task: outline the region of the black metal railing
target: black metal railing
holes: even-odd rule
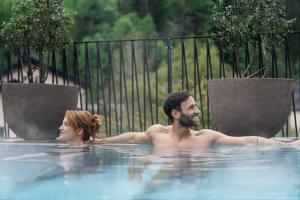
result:
[[[245,42],[245,46],[241,48],[238,54],[225,44],[221,38],[215,39],[207,36],[201,37],[182,37],[150,39],[74,42],[62,49],[50,52],[48,60],[50,78],[47,80],[52,84],[65,84],[80,85],[80,96],[79,109],[84,109],[103,116],[102,133],[109,136],[129,131],[144,131],[149,126],[156,123],[167,124],[168,120],[161,108],[165,97],[169,93],[177,90],[188,90],[192,93],[200,107],[201,126],[197,128],[213,128],[208,107],[207,80],[215,78],[224,78],[248,76],[263,77],[279,77],[290,78],[300,80],[300,33],[296,32],[288,36],[281,47],[272,47],[271,52],[266,52],[262,43],[253,46]],[[19,51],[2,54],[1,63],[1,83],[14,81],[26,82],[24,63],[20,61]],[[281,136],[298,136],[297,109],[299,91],[295,90],[293,94],[292,102],[293,106],[292,125],[296,127],[291,130],[291,122],[287,121],[287,125],[281,130]],[[255,66],[247,70],[249,64]],[[33,54],[31,62],[35,63]]]

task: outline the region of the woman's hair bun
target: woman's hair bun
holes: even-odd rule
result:
[[[99,125],[99,127],[102,123],[102,119],[99,115],[95,114],[91,117],[93,117],[93,122]]]
[[[95,133],[99,133],[99,129],[101,124],[102,124],[102,119],[99,115],[95,114],[92,116],[92,124],[93,124],[91,128],[92,133],[97,134]]]

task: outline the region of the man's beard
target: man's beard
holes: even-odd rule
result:
[[[188,128],[199,125],[199,121],[197,119],[197,121],[194,119],[192,118],[197,117],[199,116],[195,115],[197,116],[193,115],[195,116],[188,116],[184,114],[181,111],[181,115],[179,119],[179,124],[184,127]]]

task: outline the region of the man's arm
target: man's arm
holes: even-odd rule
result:
[[[126,132],[128,133],[124,133],[117,136],[100,139],[95,139],[93,143],[96,144],[100,144],[117,143],[150,143],[151,141],[147,133],[145,132]]]
[[[249,144],[262,145],[300,145],[295,142],[287,143],[266,138],[257,136],[247,136],[237,137],[229,136],[219,132],[212,130],[206,129],[202,129],[204,130],[199,131],[205,134],[210,134],[208,135],[212,136],[212,144],[216,144],[235,145],[247,145]]]
[[[163,128],[165,127],[159,124],[155,124],[151,126],[144,132],[129,132],[121,134],[117,136],[100,139],[95,139],[94,144],[117,143],[152,143],[153,134],[156,134],[157,132],[161,132]]]

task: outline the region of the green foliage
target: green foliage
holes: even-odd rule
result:
[[[254,43],[258,41],[262,40],[266,48],[269,49],[274,45],[278,44],[292,31],[292,27],[295,22],[295,19],[289,20],[286,19],[286,12],[281,0],[233,0],[231,5],[226,6],[221,0],[214,8],[212,19],[215,27],[214,32],[214,36],[220,36],[224,38],[226,42],[230,43],[235,49],[239,48],[247,41]]]
[[[132,12],[136,12],[138,16],[143,17],[147,15],[151,15],[155,24],[156,30],[161,37],[168,36],[192,35],[201,34],[207,33],[210,27],[209,23],[209,19],[210,13],[212,9],[212,0],[151,0],[152,1],[147,0],[143,1],[137,0],[119,0],[119,7],[120,13],[125,14]]]
[[[10,10],[12,6],[13,2],[10,0],[1,0],[0,3],[0,23],[1,25],[3,21],[7,21],[9,18],[10,14]],[[0,37],[0,67],[5,66],[6,63],[4,57],[5,59],[5,49],[3,47],[4,43],[3,38]],[[1,26],[0,28],[1,30]]]
[[[10,10],[12,6],[13,2],[10,0],[1,0],[0,3],[0,22],[1,22],[5,21],[9,19]]]
[[[128,13],[130,14],[124,16],[116,21],[114,26],[112,35],[114,35],[114,38],[130,39],[135,38],[143,38],[141,37],[156,38],[157,34],[155,30],[155,25],[151,16],[149,15],[144,16],[146,17],[140,18],[138,17],[136,13]]]
[[[173,25],[173,30],[179,35],[197,35],[207,33],[210,27],[210,22],[209,17],[211,14],[213,4],[211,0],[174,0],[170,2],[170,7],[169,12],[173,19],[168,23]]]
[[[105,1],[99,0],[82,1],[69,0],[65,0],[65,5],[71,7],[69,8],[77,12],[75,19],[74,29],[72,30],[73,34],[73,39],[75,40],[82,41],[84,37],[90,37],[98,33],[103,34],[101,35],[106,36],[101,39],[114,39],[109,37],[113,26],[115,22],[119,17],[117,4],[115,0],[109,0]]]

